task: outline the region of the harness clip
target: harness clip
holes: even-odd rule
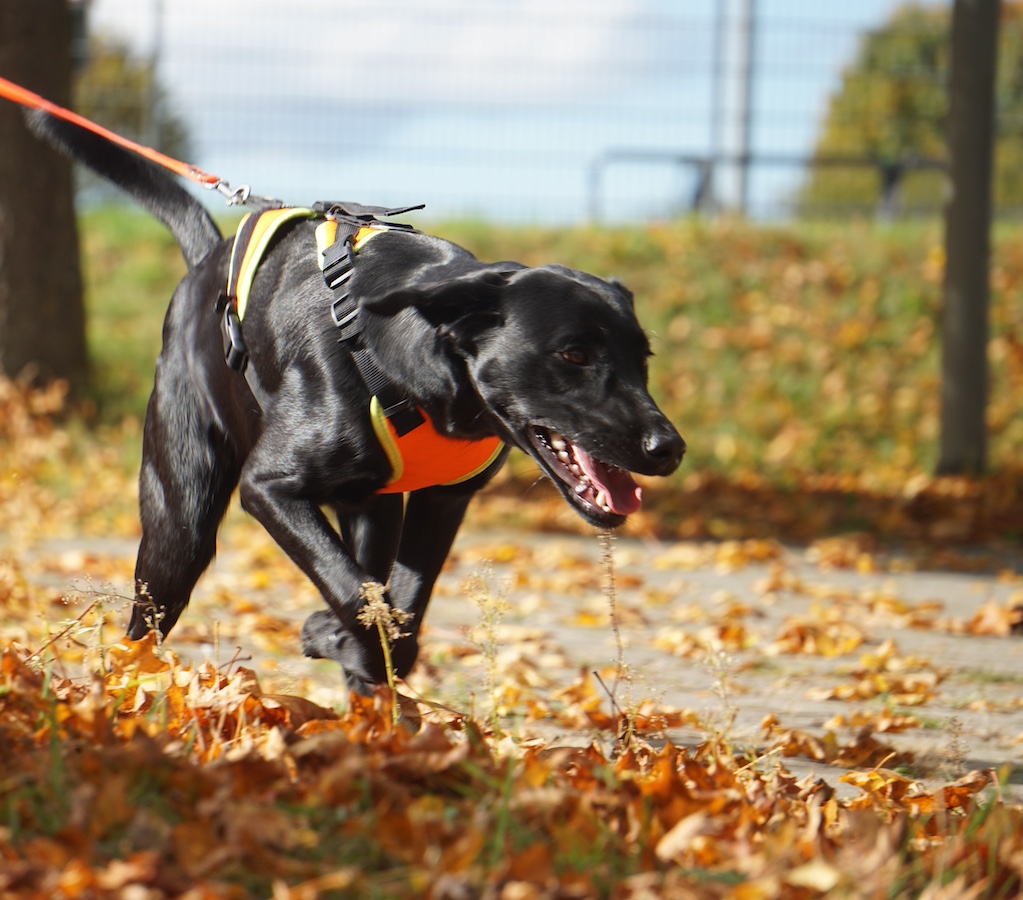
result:
[[[351,276],[354,264],[354,256],[353,245],[349,239],[342,242],[336,242],[327,249],[324,253],[323,273],[326,284],[332,289],[336,289],[346,282]]]
[[[359,315],[359,306],[348,294],[344,294],[334,301],[330,308],[332,320],[341,332],[340,340],[345,341],[355,337],[362,332],[362,324]]]
[[[237,314],[237,306],[232,302],[226,305],[222,322],[222,327],[225,359],[228,367],[234,371],[244,373],[249,357],[242,331],[241,324]]]

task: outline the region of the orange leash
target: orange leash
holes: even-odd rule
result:
[[[197,167],[172,158],[154,149],[135,142],[121,136],[8,80],[0,76],[0,96],[27,107],[41,110],[90,131],[159,165],[183,177],[196,182],[209,189],[217,189],[233,202],[243,202],[248,195],[248,188],[241,188],[236,191],[231,189],[229,184],[217,176],[205,172]]]

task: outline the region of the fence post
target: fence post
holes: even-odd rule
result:
[[[988,334],[990,228],[994,133],[996,59],[1000,0],[955,0],[952,20],[948,131],[951,194],[945,210],[945,245],[946,255],[945,294],[942,321],[942,393],[939,474],[980,474],[987,466]]]
[[[899,207],[899,199],[900,189],[904,174],[904,165],[900,162],[893,163],[880,163],[878,166],[881,184],[881,201],[879,209],[879,220],[885,223],[891,223],[897,218]]]
[[[754,108],[753,95],[755,84],[755,64],[757,17],[756,0],[742,0],[740,32],[740,72],[738,110],[738,152],[739,160],[737,200],[738,211],[743,215],[748,215],[749,191],[749,173],[751,161],[752,132]]]

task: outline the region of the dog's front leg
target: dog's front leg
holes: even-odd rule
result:
[[[403,636],[392,643],[391,649],[392,663],[397,677],[406,677],[418,656],[418,634],[435,584],[462,521],[473,491],[455,488],[431,488],[411,494],[408,499],[398,552],[391,571],[389,594],[392,605],[410,615],[400,626]],[[365,667],[355,668],[350,661],[353,635],[365,635],[365,628],[360,624],[353,626],[326,610],[313,613],[304,623],[302,634],[304,652],[308,657],[334,659],[345,671],[349,689],[368,694],[376,684],[385,683],[385,677],[365,677]]]
[[[394,606],[409,614],[410,620],[402,627],[409,633],[407,649],[403,649],[402,665],[410,670],[418,650],[418,635],[437,579],[446,561],[469,504],[475,493],[490,481],[507,459],[508,452],[506,447],[500,459],[474,478],[457,485],[432,487],[410,494],[407,501],[401,539],[389,582],[391,599]]]
[[[418,635],[434,586],[450,550],[474,491],[456,487],[448,488],[428,488],[409,495],[397,556],[391,569],[389,592],[391,605],[409,614],[408,620],[399,625],[403,635],[390,646],[395,675],[403,678],[411,671],[418,654]],[[307,656],[332,659],[340,663],[346,674],[349,688],[361,693],[370,693],[374,685],[384,683],[385,678],[367,678],[350,664],[352,626],[341,622],[330,612],[325,610],[312,614],[304,624],[302,634],[304,651]],[[354,627],[365,634],[361,624]]]
[[[408,499],[402,536],[390,581],[390,592],[393,605],[412,616],[404,628],[414,635],[418,634],[437,579],[446,560],[475,490],[456,486],[431,488],[412,493]]]
[[[404,514],[404,503],[402,494],[381,494],[374,497],[365,507],[353,512],[343,507],[337,507],[339,529],[343,542],[360,566],[373,576],[376,581],[383,584],[388,582],[401,537]]]
[[[240,494],[243,507],[260,522],[270,535],[315,585],[331,610],[323,613],[334,626],[334,634],[321,636],[322,652],[311,652],[305,628],[303,634],[307,655],[331,658],[342,664],[352,688],[366,693],[370,685],[387,683],[383,654],[376,629],[369,630],[356,618],[364,605],[361,595],[361,586],[376,579],[358,564],[318,505],[302,496],[296,496],[286,478],[262,477],[246,471],[242,478]],[[415,649],[410,647],[411,658],[415,658]]]
[[[414,665],[418,652],[418,634],[437,579],[446,560],[473,494],[486,479],[481,480],[461,486],[432,488],[413,493],[409,496],[396,559],[391,568],[389,597],[394,606],[409,614],[410,618],[400,626],[405,635],[392,645],[392,660],[398,677],[405,677]],[[328,658],[339,662],[345,670],[350,688],[363,693],[369,692],[377,681],[361,682],[346,664],[345,656],[351,635],[331,612],[325,610],[314,613],[307,619],[302,632],[304,652],[314,658]]]

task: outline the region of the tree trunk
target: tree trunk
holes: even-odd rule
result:
[[[987,439],[986,412],[988,395],[989,271],[995,100],[995,81],[1000,0],[955,0],[952,22],[948,133],[951,195],[946,207],[945,236],[946,259],[945,298],[942,325],[942,411],[939,474],[981,474],[987,466]]]
[[[41,383],[57,378],[66,379],[74,390],[83,386],[87,371],[84,306],[70,163],[34,138],[24,126],[20,107],[0,99],[0,373]],[[0,0],[0,74],[61,105],[69,105],[71,93],[71,20],[67,0]]]

